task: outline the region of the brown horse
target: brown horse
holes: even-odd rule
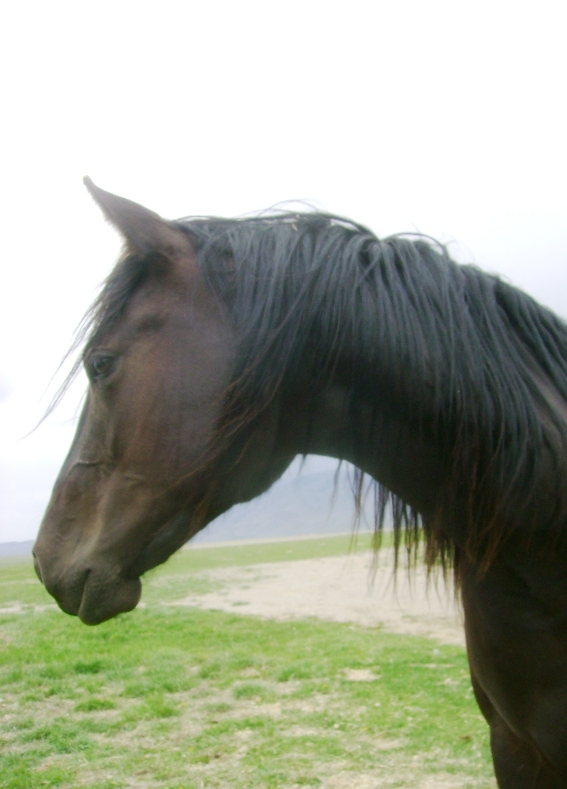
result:
[[[392,507],[397,545],[403,538],[411,552],[423,536],[428,564],[452,565],[462,596],[472,682],[478,703],[489,724],[498,786],[508,789],[556,789],[567,787],[567,326],[524,294],[473,267],[454,264],[442,248],[427,240],[395,237],[380,241],[366,229],[341,218],[319,214],[285,214],[235,220],[204,218],[169,222],[136,204],[103,191],[86,179],[87,187],[105,214],[124,236],[126,249],[85,321],[83,361],[90,387],[73,445],[59,476],[34,549],[37,574],[64,610],[93,625],[137,606],[143,573],[166,559],[220,513],[267,490],[299,452],[345,458],[377,481],[376,525],[379,533],[388,501]]]

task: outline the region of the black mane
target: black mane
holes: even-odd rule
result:
[[[190,236],[208,286],[229,306],[240,340],[241,364],[236,378],[242,396],[253,396],[256,402],[268,402],[278,388],[308,363],[313,380],[324,383],[339,355],[354,359],[352,374],[353,398],[372,402],[373,391],[386,387],[410,418],[433,420],[451,463],[454,485],[467,481],[469,498],[477,503],[470,517],[471,549],[492,558],[513,514],[528,512],[537,495],[544,452],[550,453],[558,475],[565,476],[566,426],[542,391],[543,385],[567,403],[567,326],[525,294],[473,266],[455,264],[443,246],[423,237],[395,236],[380,240],[364,227],[339,217],[317,213],[287,214],[240,219],[188,218],[176,223]],[[89,346],[117,318],[140,279],[140,263],[125,258],[112,273],[85,323]],[[438,523],[424,523],[430,559],[446,553],[448,543]],[[401,502],[394,502],[395,530],[416,533],[416,518]],[[387,494],[381,492],[377,522],[381,528]],[[563,524],[565,505],[557,504],[556,522]]]

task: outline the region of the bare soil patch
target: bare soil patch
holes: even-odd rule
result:
[[[333,622],[351,622],[370,627],[382,627],[389,632],[426,636],[447,644],[464,645],[462,617],[450,583],[446,585],[441,578],[427,579],[425,568],[419,567],[409,573],[402,567],[394,580],[392,551],[385,550],[380,553],[378,568],[373,573],[373,556],[371,552],[334,557],[209,570],[203,572],[203,577],[215,584],[216,590],[202,594],[194,593],[172,604],[253,615],[276,620],[304,619],[311,617]]]

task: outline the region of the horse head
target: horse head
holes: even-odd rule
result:
[[[58,476],[34,549],[36,572],[65,612],[77,615],[86,623],[95,624],[137,606],[141,591],[140,575],[165,560],[203,526],[234,503],[252,498],[271,484],[294,455],[274,452],[277,430],[273,407],[260,416],[261,427],[231,442],[219,438],[237,352],[236,333],[227,310],[204,282],[190,237],[182,228],[137,204],[103,191],[86,179],[87,187],[107,218],[124,236],[126,249],[95,305],[90,335],[82,357],[90,385],[71,449]]]

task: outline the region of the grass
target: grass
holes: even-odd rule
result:
[[[494,787],[485,726],[472,699],[464,650],[419,638],[398,636],[356,626],[317,622],[271,622],[238,615],[159,605],[161,601],[208,588],[201,571],[215,567],[331,555],[344,552],[349,543],[343,538],[186,550],[150,576],[144,595],[148,606],[91,629],[55,610],[40,607],[49,601],[26,562],[0,565],[3,604],[24,601],[23,613],[0,613],[0,785],[9,789],[86,786],[95,789],[141,788],[190,789],[220,787],[235,789],[321,787],[348,789],[358,786],[417,787]]]

